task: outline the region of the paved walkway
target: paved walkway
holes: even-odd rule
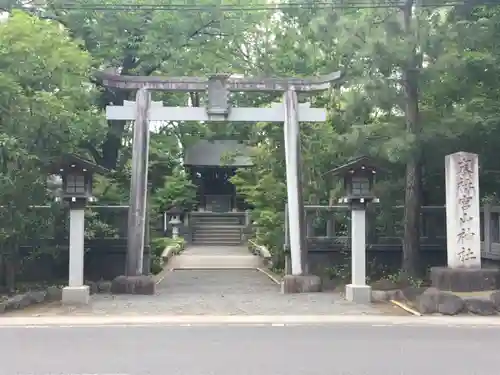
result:
[[[339,294],[331,293],[292,294],[285,295],[280,293],[280,287],[259,270],[178,270],[167,273],[157,288],[157,296],[121,295],[94,295],[90,306],[79,308],[70,308],[55,304],[31,308],[26,310],[7,314],[19,316],[82,315],[121,315],[140,316],[149,315],[274,315],[378,315],[388,312],[373,306],[360,306],[345,301]]]
[[[197,245],[193,246],[188,246],[182,253],[182,255],[195,256],[215,256],[248,255],[252,255],[246,246],[208,246]]]
[[[255,255],[251,254],[245,246],[189,246],[180,254],[173,257],[169,262],[168,267],[174,269],[250,269],[262,267],[262,259]]]

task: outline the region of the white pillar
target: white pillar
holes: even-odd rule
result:
[[[478,154],[458,152],[445,157],[446,206],[447,238],[447,248],[448,268],[481,268],[480,231],[479,173]]]
[[[294,90],[287,90],[284,95],[285,122],[284,125],[284,137],[286,168],[287,199],[288,219],[288,226],[290,246],[291,268],[292,275],[296,276],[304,274],[304,269],[302,249],[303,243],[303,235],[301,226],[302,220],[301,204],[299,164],[300,152],[300,134],[298,118],[298,104],[297,95]]]
[[[68,287],[63,288],[62,297],[62,302],[65,304],[89,304],[89,287],[84,284],[84,246],[85,212],[84,207],[72,207],[70,210],[70,223],[69,246],[69,283]]]
[[[361,286],[366,284],[366,211],[363,209],[354,209],[351,214],[352,236],[351,240],[352,254],[351,252],[352,260],[352,284]]]
[[[371,287],[366,284],[366,212],[363,204],[363,207],[353,207],[351,213],[351,259],[352,264],[351,268],[352,278],[351,284],[346,286],[346,299],[352,302],[363,304],[367,304],[371,302]]]

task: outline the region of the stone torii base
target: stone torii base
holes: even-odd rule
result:
[[[322,291],[322,281],[320,277],[315,275],[284,275],[281,286],[281,292],[285,294],[302,293],[314,293]]]
[[[127,276],[124,275],[116,277],[112,282],[111,287],[111,294],[133,294],[150,295],[154,295],[156,291],[156,281],[152,277],[147,275],[133,276]]]

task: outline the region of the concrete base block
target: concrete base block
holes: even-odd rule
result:
[[[85,305],[89,304],[90,300],[90,291],[89,286],[86,285],[78,287],[64,287],[62,290],[62,303],[65,305]]]
[[[143,275],[139,276],[122,276],[124,275],[116,277],[111,284],[111,294],[131,294],[150,295],[154,295],[155,291],[156,283],[154,279],[150,276]]]
[[[367,285],[359,285],[347,284],[346,287],[346,298],[348,301],[360,304],[371,304],[371,287]]]
[[[298,293],[307,293],[322,292],[322,282],[320,276],[310,275],[285,275],[282,282],[281,287],[281,292],[285,294]]]
[[[443,291],[458,292],[471,292],[495,290],[500,289],[500,270],[497,268],[459,268],[437,267],[432,267],[430,271],[430,278],[433,287]]]

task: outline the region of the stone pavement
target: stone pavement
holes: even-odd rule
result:
[[[246,246],[189,246],[180,254],[173,257],[168,263],[168,267],[172,269],[247,269],[260,268],[263,264],[262,259],[258,256],[251,254]]]
[[[157,294],[153,296],[127,295],[94,295],[90,306],[78,308],[66,307],[56,304],[38,306],[21,311],[9,313],[3,316],[20,316],[83,315],[245,315],[359,315],[365,314],[378,315],[389,312],[375,305],[369,306],[355,305],[344,300],[339,294],[331,293],[291,294],[285,295],[280,293],[280,287],[263,273],[257,270],[227,270],[178,270],[166,273],[165,278],[157,285]],[[392,313],[401,314],[398,309],[391,309]]]

